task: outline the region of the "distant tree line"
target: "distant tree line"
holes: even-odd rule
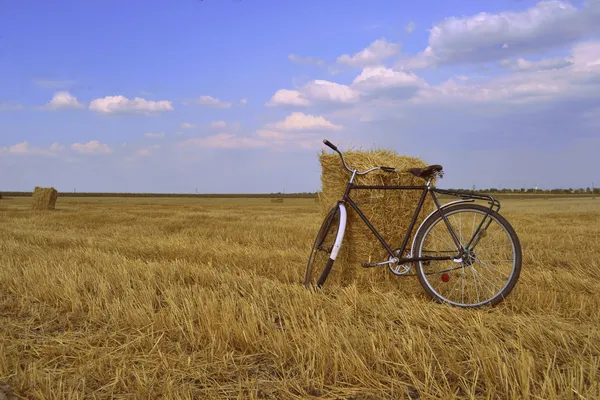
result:
[[[471,190],[467,191],[478,193],[504,193],[508,194],[512,193],[521,194],[527,193],[528,194],[600,194],[600,188],[593,188],[588,187],[584,188],[563,188],[547,189],[523,188],[517,189],[505,188],[501,189],[495,188],[490,188]]]

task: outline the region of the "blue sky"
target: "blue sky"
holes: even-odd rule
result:
[[[317,155],[324,137],[344,148],[382,147],[444,165],[446,174],[441,187],[585,187],[600,181],[596,163],[600,139],[600,0],[574,1],[422,1],[418,2],[334,0],[320,1],[231,0],[29,1],[0,1],[0,190],[30,190],[36,185],[56,187],[60,191],[133,191],[156,192],[239,192],[316,191],[321,185]]]

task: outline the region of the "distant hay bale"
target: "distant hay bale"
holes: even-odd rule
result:
[[[54,210],[58,196],[58,193],[53,187],[49,188],[42,188],[36,186],[33,192],[32,197],[32,210]]]
[[[351,191],[350,196],[381,235],[393,249],[399,248],[413,215],[422,192],[417,190],[367,190],[361,189]],[[374,171],[366,175],[355,177],[355,184],[393,186],[424,185],[425,181],[404,171],[410,168],[421,168],[427,166],[425,162],[417,158],[399,155],[393,150],[373,150],[369,151],[352,151],[343,153],[348,167],[363,170],[376,166],[387,166],[396,168],[398,172],[392,173],[380,171]],[[389,258],[388,254],[366,225],[352,208],[348,206],[347,226],[342,247],[337,260],[344,265],[383,261]],[[322,171],[321,179],[322,189],[318,194],[323,218],[334,204],[343,196],[350,174],[343,166],[338,154],[328,154],[324,151],[319,155]],[[417,227],[427,214],[433,210],[433,200],[428,196],[417,221]]]
[[[282,198],[272,198],[271,201],[273,203],[283,203],[284,201],[284,199]]]

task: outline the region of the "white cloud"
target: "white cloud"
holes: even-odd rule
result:
[[[411,21],[404,28],[406,32],[410,34],[414,31],[415,25],[415,23]]]
[[[410,101],[416,104],[444,102],[453,102],[456,106],[460,102],[478,103],[507,101],[520,102],[534,99],[538,101],[550,95],[557,95],[567,90],[568,84],[563,81],[555,81],[544,79],[540,76],[536,77],[530,76],[528,78],[511,76],[511,77],[492,79],[485,83],[473,84],[468,84],[451,79],[436,86],[431,86],[420,90],[417,96]]]
[[[405,70],[403,69],[414,70],[423,69],[434,66],[440,61],[436,54],[435,55],[433,51],[429,45],[424,51],[416,55],[412,56],[405,56],[400,59],[395,65],[398,69]]]
[[[55,156],[58,152],[63,150],[65,147],[57,143],[53,143],[49,148],[43,148],[32,146],[29,142],[25,141],[8,147],[0,147],[0,154],[7,154],[24,155],[34,155]]]
[[[424,80],[413,73],[408,73],[379,66],[377,67],[366,67],[353,81],[352,87],[365,92],[379,92],[383,90],[388,90],[393,89],[396,94],[402,93],[404,97],[409,97],[413,95],[418,88],[427,86]]]
[[[240,98],[240,104],[243,106],[247,105],[248,101],[246,98],[242,98],[241,100]]]
[[[225,148],[229,149],[234,148],[258,148],[268,146],[268,143],[262,140],[249,137],[244,137],[226,133],[219,133],[217,135],[199,138],[192,138],[178,144],[178,147],[185,148],[191,146],[195,146],[205,148]]]
[[[555,0],[540,2],[526,10],[518,12],[504,12],[493,14],[483,12],[472,16],[447,18],[431,29],[427,48],[415,57],[400,62],[407,68],[422,68],[438,64],[483,62],[503,59],[518,55],[522,56],[559,47],[587,37],[600,36],[600,0],[588,0],[582,8],[576,8],[571,3]]]
[[[301,112],[294,112],[282,121],[269,125],[269,128],[286,131],[300,131],[323,130],[339,130],[343,128],[341,125],[336,125],[326,119],[322,116],[318,116],[308,115]]]
[[[230,102],[226,102],[210,96],[204,95],[197,98],[199,99],[192,101],[195,103],[205,106],[217,108],[228,108],[232,107]]]
[[[288,57],[292,62],[297,63],[303,64],[318,65],[322,65],[324,64],[324,60],[317,58],[309,56],[302,57],[294,54],[290,54]]]
[[[71,149],[77,152],[85,154],[109,154],[113,152],[113,151],[107,144],[103,144],[96,140],[92,140],[85,144],[79,143],[74,143],[71,145]]]
[[[224,121],[212,121],[210,125],[213,128],[222,129],[226,127],[227,125],[228,124]]]
[[[514,68],[517,72],[507,76],[492,78],[482,81],[470,83],[466,81],[460,82],[451,79],[439,85],[425,87],[420,90],[418,95],[413,101],[417,103],[436,101],[504,101],[521,103],[529,101],[538,102],[545,99],[554,99],[570,97],[589,98],[598,97],[599,90],[595,85],[600,83],[600,41],[577,44],[573,47],[571,57],[564,58],[570,63],[564,66],[553,60],[544,60],[537,62],[522,62]]]
[[[501,61],[501,65],[513,71],[529,71],[548,70],[564,68],[572,65],[573,61],[568,57],[556,57],[548,59],[544,59],[537,61],[529,61],[522,58],[519,58],[515,60],[510,60],[506,59]]]
[[[351,56],[346,54],[338,57],[336,62],[356,67],[362,67],[364,66],[381,64],[384,60],[397,54],[400,49],[400,45],[389,42],[383,38],[382,39],[378,39],[373,42],[366,48]]]
[[[349,86],[324,80],[315,80],[308,83],[297,90],[280,89],[276,92],[267,104],[267,106],[274,107],[280,106],[305,107],[316,104],[331,104],[335,103],[340,104],[352,104],[358,102],[360,98],[360,93]]]
[[[180,125],[181,129],[192,129],[196,127],[196,124],[191,123],[187,122],[185,122]]]
[[[334,124],[322,116],[315,116],[298,112],[294,112],[281,121],[266,125],[265,129],[260,129],[256,131],[256,135],[259,141],[267,145],[279,150],[286,148],[290,149],[297,148],[309,149],[314,148],[316,143],[321,141],[319,132],[326,131],[340,131],[344,126]]]
[[[68,109],[80,109],[84,107],[76,98],[66,91],[60,91],[55,93],[51,101],[44,106],[44,108],[49,110]]]
[[[165,133],[163,132],[154,133],[150,132],[148,132],[143,135],[149,138],[161,138],[165,137]]]
[[[154,145],[140,149],[137,150],[136,153],[139,156],[148,156],[152,155],[154,151],[160,148],[160,146],[158,145]]]
[[[596,70],[600,65],[600,41],[587,41],[575,45],[572,50],[571,58],[574,67],[578,70]]]
[[[304,107],[310,105],[310,101],[300,92],[295,90],[281,89],[274,94],[270,100],[266,105],[270,107],[283,106],[289,106]]]
[[[302,92],[310,99],[316,102],[321,102],[344,103],[348,104],[355,103],[359,100],[360,94],[352,88],[346,85],[336,83],[324,80],[314,80],[303,87]]]
[[[8,149],[10,153],[21,154],[30,153],[32,149],[27,141],[26,141],[14,145],[9,147],[9,149]]]
[[[106,114],[138,114],[147,115],[169,111],[174,109],[171,101],[152,101],[137,97],[131,100],[121,95],[116,96],[107,96],[103,98],[99,98],[92,101],[89,106],[89,109],[96,112]]]

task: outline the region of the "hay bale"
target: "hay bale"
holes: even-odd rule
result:
[[[36,186],[33,192],[32,197],[32,210],[55,210],[56,201],[58,197],[58,193],[53,187],[49,188],[42,188]]]
[[[350,196],[381,235],[393,249],[399,248],[415,211],[422,191],[413,190],[361,190],[352,190]],[[376,166],[387,166],[396,168],[399,172],[391,173],[380,171],[375,171],[363,176],[356,176],[355,184],[394,186],[409,185],[422,186],[425,181],[406,172],[407,168],[421,168],[427,166],[425,162],[417,158],[399,155],[393,150],[373,150],[369,151],[351,151],[343,153],[348,167],[363,170]],[[389,259],[388,254],[366,225],[352,208],[348,206],[348,218],[344,241],[338,256],[339,263],[345,265],[367,262],[379,262]],[[322,152],[319,157],[322,169],[321,183],[323,189],[318,193],[323,218],[334,204],[343,196],[350,173],[344,168],[338,154]],[[433,200],[428,196],[417,221],[417,227],[433,208]]]
[[[283,203],[284,201],[284,199],[282,198],[272,198],[271,201],[273,203]]]

